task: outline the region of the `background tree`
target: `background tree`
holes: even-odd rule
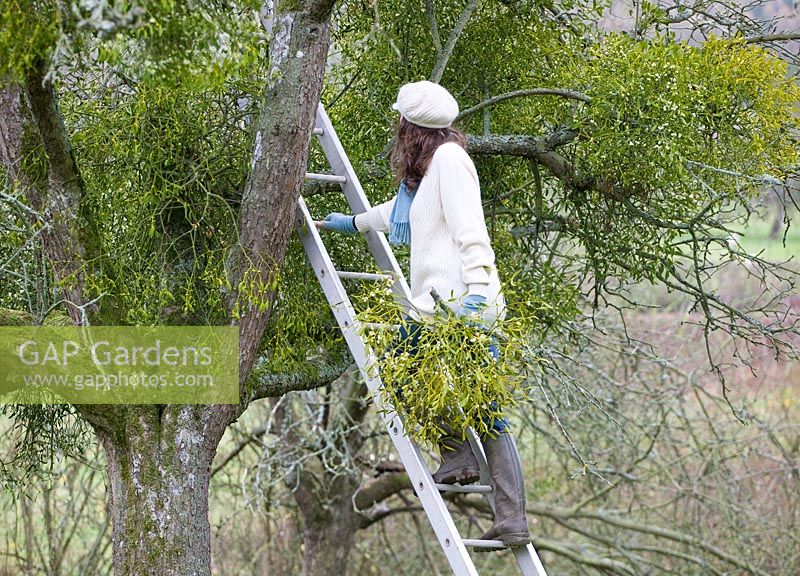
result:
[[[760,188],[782,180],[796,163],[792,112],[798,95],[783,63],[754,45],[776,38],[718,39],[708,33],[731,37],[767,32],[771,26],[740,10],[717,27],[712,16],[696,23],[708,40],[701,45],[681,43],[681,30],[672,35],[666,17],[675,8],[651,6],[649,25],[639,16],[635,35],[615,35],[596,28],[585,3],[547,4],[427,3],[424,10],[387,3],[345,11],[336,41],[341,50],[340,81],[330,86],[329,108],[374,203],[393,194],[383,156],[392,120],[389,110],[397,84],[422,77],[441,78],[462,102],[462,124],[469,129],[472,154],[479,155],[486,210],[505,277],[523,277],[525,289],[548,303],[537,336],[538,350],[550,360],[545,375],[528,383],[529,408],[519,416],[545,440],[532,454],[560,468],[562,476],[547,475],[547,486],[559,486],[565,477],[593,477],[585,488],[557,495],[572,504],[559,509],[533,505],[531,513],[547,520],[536,534],[536,546],[575,563],[617,573],[645,573],[652,565],[689,574],[736,569],[754,573],[789,568],[777,557],[731,553],[724,537],[706,542],[708,526],[662,518],[648,506],[654,492],[637,488],[638,474],[656,478],[671,466],[662,461],[650,469],[649,460],[678,440],[669,430],[691,434],[695,451],[681,455],[718,480],[717,458],[739,458],[738,453],[709,455],[710,435],[722,438],[713,421],[752,417],[752,398],[739,397],[729,409],[725,375],[731,361],[752,363],[752,345],[765,344],[792,357],[796,324],[786,302],[796,279],[795,268],[750,254],[732,236],[758,207]],[[330,389],[324,394],[299,397],[288,421],[284,401],[279,421],[296,433],[274,432],[296,444],[294,458],[269,458],[286,450],[268,442],[263,445],[265,465],[279,479],[286,473],[300,509],[330,505],[313,520],[348,533],[356,524],[332,520],[343,495],[328,501],[331,476],[354,473],[327,467],[334,453],[338,462],[359,461],[369,477],[352,498],[376,509],[362,520],[362,527],[415,506],[396,494],[407,488],[402,471],[388,469],[375,447],[367,460],[341,456],[340,434],[353,425],[346,421],[328,432]],[[716,370],[720,391],[673,362],[652,355],[651,346],[634,327],[643,311],[663,300],[680,303],[695,312],[684,320],[701,327],[692,337],[706,340],[707,364]],[[320,298],[298,251],[295,281],[289,280],[275,335],[301,366],[317,341],[291,311]],[[349,239],[327,236],[339,268],[359,270],[369,266]],[[306,573],[310,573],[309,552],[328,562],[329,573],[342,570],[331,545],[305,539]],[[623,519],[602,510],[628,495],[643,501],[635,516]],[[738,263],[747,292],[720,290],[717,279]],[[347,207],[313,188],[312,205],[318,214]],[[745,486],[738,473],[724,466],[726,495]],[[697,477],[689,465],[672,478],[676,485],[691,485]],[[710,395],[687,410],[664,399]],[[763,120],[774,113],[781,117],[772,136],[763,137]],[[762,455],[791,442],[795,425],[775,444],[757,449]],[[788,535],[792,522],[776,521],[773,532]],[[764,87],[771,86],[773,111],[763,107]],[[734,334],[733,352],[721,346],[721,334]],[[769,71],[770,80],[753,80],[752,73]],[[716,514],[698,504],[694,514]],[[693,18],[710,7],[697,5]],[[791,456],[779,469],[791,469]],[[711,13],[731,8],[720,3]]]

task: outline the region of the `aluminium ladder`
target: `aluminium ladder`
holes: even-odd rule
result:
[[[384,234],[373,231],[364,233],[368,247],[379,268],[386,273],[378,274],[336,270],[304,201],[301,195],[298,200],[298,232],[306,253],[361,373],[376,404],[383,409],[379,411],[408,475],[455,576],[479,576],[467,548],[505,548],[502,541],[466,539],[461,537],[441,494],[446,491],[484,494],[494,510],[489,468],[480,442],[474,431],[470,430],[469,441],[479,463],[481,474],[481,484],[468,486],[435,484],[418,448],[404,433],[403,424],[394,410],[383,403],[380,392],[382,385],[380,376],[375,373],[375,355],[360,336],[360,324],[341,279],[382,280],[391,278],[394,282],[392,288],[395,301],[406,307],[410,305],[410,290]],[[339,183],[353,213],[365,212],[370,206],[357,177],[321,103],[318,108],[313,132],[317,137],[331,168],[332,174],[306,173],[306,179]],[[512,548],[521,572],[525,576],[547,576],[533,545]]]

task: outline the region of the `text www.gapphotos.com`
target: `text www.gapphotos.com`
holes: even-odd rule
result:
[[[162,389],[167,388],[208,388],[214,386],[214,374],[177,374],[173,375],[159,374],[146,374],[142,372],[136,373],[96,374],[55,375],[49,374],[22,375],[23,383],[26,387],[37,388],[70,388],[76,390],[90,389],[99,391],[126,388]]]

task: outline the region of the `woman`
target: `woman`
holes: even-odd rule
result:
[[[401,115],[390,159],[400,185],[397,196],[356,216],[332,212],[317,227],[351,234],[372,230],[390,232],[389,242],[410,244],[410,285],[412,296],[409,314],[416,322],[435,313],[436,304],[431,293],[433,288],[455,313],[488,326],[505,315],[505,304],[482,209],[479,181],[475,167],[467,153],[465,135],[451,126],[458,113],[458,104],[446,89],[435,83],[423,81],[401,86],[394,108]],[[496,514],[494,525],[481,539],[501,539],[508,546],[525,545],[530,541],[525,513],[525,499],[522,470],[517,450],[505,419],[495,420],[494,430],[499,433],[482,439],[493,480]],[[469,444],[453,434],[441,439],[442,464],[432,476],[437,483],[471,483],[479,478],[478,464]],[[400,332],[403,339],[411,338],[411,347],[416,346],[416,327]]]

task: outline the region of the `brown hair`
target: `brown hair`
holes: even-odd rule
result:
[[[390,153],[390,162],[395,174],[396,183],[405,178],[409,191],[417,189],[424,175],[437,148],[441,145],[448,142],[454,142],[466,149],[466,138],[463,132],[452,127],[442,128],[427,128],[416,125],[401,117],[397,127],[394,141]]]

